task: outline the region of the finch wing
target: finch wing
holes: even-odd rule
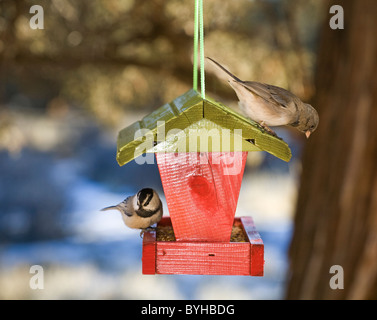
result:
[[[241,83],[249,90],[269,103],[277,104],[283,107],[287,108],[290,102],[293,100],[294,96],[292,93],[282,88],[275,86],[261,83],[252,81],[246,81]]]

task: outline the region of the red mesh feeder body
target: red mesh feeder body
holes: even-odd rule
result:
[[[157,153],[156,157],[167,203],[175,235],[177,241],[196,241],[229,242],[245,165],[248,152],[210,152],[208,153]]]

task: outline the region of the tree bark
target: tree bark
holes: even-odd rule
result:
[[[317,92],[314,104],[320,114],[320,125],[307,143],[303,156],[303,169],[295,219],[295,227],[290,250],[290,272],[286,298],[291,299],[377,299],[377,36],[377,0],[344,0],[342,1],[330,1],[326,9],[328,14],[332,5],[339,4],[344,8],[345,29],[332,30],[329,25],[330,13],[325,20],[321,39],[317,66],[316,85]],[[329,282],[334,275],[329,272],[332,265],[340,265],[344,271],[344,289],[331,289]]]

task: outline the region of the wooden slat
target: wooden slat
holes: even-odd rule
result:
[[[246,216],[244,217],[240,217],[239,220],[241,223],[247,236],[250,243],[253,244],[263,244],[263,242],[258,231],[257,231],[253,220],[252,217]]]
[[[145,274],[155,274],[156,272],[156,231],[146,231],[144,234],[143,240],[142,259],[142,273]]]
[[[291,151],[287,143],[280,139],[264,132],[254,121],[248,119],[223,105],[208,98],[208,99],[204,101],[204,117],[225,128],[232,128],[233,132],[235,129],[242,130],[242,135],[243,139],[253,146],[272,154],[277,157],[285,161],[289,161],[291,157]],[[242,151],[247,151],[243,149]]]
[[[264,274],[264,245],[262,244],[251,244],[250,253],[251,253],[250,258],[251,267],[250,268],[250,275],[255,276],[263,276]]]
[[[264,272],[264,245],[259,233],[256,229],[252,217],[241,217],[240,220],[248,238],[250,245],[250,274],[254,276],[263,276]]]
[[[250,275],[250,245],[247,243],[223,243],[165,242],[157,242],[156,265],[156,273],[165,274],[196,274],[219,275]]]

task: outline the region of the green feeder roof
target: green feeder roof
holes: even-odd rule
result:
[[[263,131],[258,124],[251,120],[246,118],[220,103],[209,98],[203,99],[198,92],[192,89],[170,103],[164,105],[140,120],[125,128],[119,132],[117,143],[117,161],[121,166],[131,161],[144,153],[173,152],[205,152],[238,151],[265,151],[287,162],[291,159],[291,151],[286,142]]]

